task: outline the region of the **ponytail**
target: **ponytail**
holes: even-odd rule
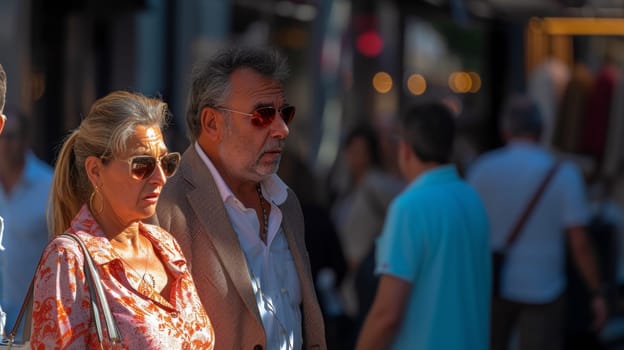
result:
[[[78,137],[79,130],[77,128],[65,141],[60,151],[55,167],[48,203],[47,215],[48,229],[49,233],[53,237],[64,232],[70,226],[71,222],[80,209],[84,201],[84,191],[80,190],[84,169],[78,169],[74,150],[74,146]]]

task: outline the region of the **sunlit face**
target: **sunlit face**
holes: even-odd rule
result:
[[[252,124],[249,116],[231,112],[220,111],[227,120],[218,148],[219,161],[225,168],[222,175],[228,182],[228,177],[232,177],[236,181],[252,181],[257,182],[278,171],[285,139],[289,133],[289,128],[281,117],[277,117],[266,127],[261,128]],[[231,76],[231,93],[224,107],[229,109],[251,114],[257,108],[271,106],[279,109],[286,105],[282,84],[263,76],[248,68],[236,70]]]
[[[128,141],[128,147],[127,154],[120,155],[112,159],[106,160],[101,169],[100,184],[99,192],[104,200],[104,209],[99,220],[109,220],[124,227],[135,221],[147,218],[154,214],[161,189],[166,182],[166,177],[159,164],[151,175],[139,180],[131,175],[128,159],[134,156],[143,155],[153,156],[158,159],[167,154],[167,149],[163,140],[163,136],[159,127],[136,126],[134,135]]]

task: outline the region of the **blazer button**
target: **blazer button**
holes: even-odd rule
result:
[[[263,350],[263,347],[260,345],[258,344],[254,346],[253,350]]]

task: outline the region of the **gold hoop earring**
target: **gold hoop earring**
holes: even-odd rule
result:
[[[103,212],[104,208],[104,203],[103,198],[99,210],[96,210],[95,207],[94,203],[96,194],[100,193],[99,192],[99,187],[95,187],[89,198],[89,206],[92,212],[96,214],[100,214]]]

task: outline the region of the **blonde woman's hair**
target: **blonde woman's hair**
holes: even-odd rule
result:
[[[157,98],[150,98],[138,93],[122,91],[115,91],[102,98],[95,101],[78,128],[71,132],[63,144],[56,162],[47,211],[47,218],[50,235],[55,236],[64,232],[70,225],[72,220],[89,197],[94,189],[86,174],[85,161],[90,155],[102,158],[112,158],[126,153],[129,138],[133,135],[137,126],[157,126],[162,129],[165,125],[169,116],[167,104]]]

